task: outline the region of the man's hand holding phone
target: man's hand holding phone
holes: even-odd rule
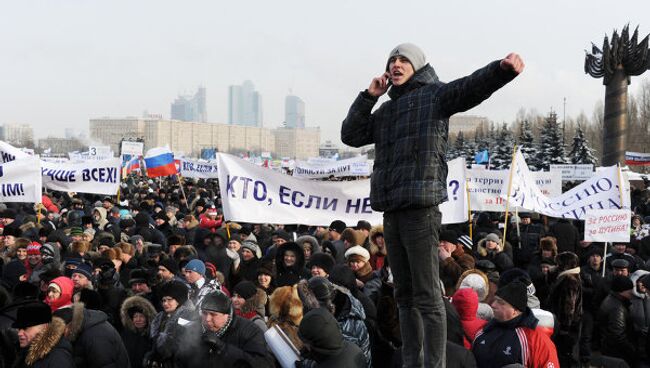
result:
[[[368,89],[368,93],[374,97],[378,97],[382,95],[387,91],[391,84],[390,75],[388,71],[380,76],[373,79]]]

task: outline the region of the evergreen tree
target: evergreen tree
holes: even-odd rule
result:
[[[460,156],[464,153],[465,147],[465,141],[464,136],[462,131],[460,131],[457,136],[455,141],[453,145],[450,145],[447,151],[446,158],[448,162]]]
[[[463,158],[464,156],[466,161],[466,166],[467,168],[471,168],[472,163],[474,163],[475,154],[477,153],[476,146],[474,140],[469,139],[465,139],[465,146],[464,151],[462,154]]]
[[[522,153],[528,165],[531,170],[538,170],[538,163],[536,159],[536,150],[534,144],[534,136],[532,130],[531,123],[527,120],[525,120],[520,123],[520,134],[518,138],[518,147]]]
[[[513,134],[507,126],[504,122],[497,134],[495,144],[492,150],[492,156],[490,162],[490,169],[506,169],[510,167],[512,156],[512,152],[514,143]]]
[[[594,154],[594,150],[589,147],[589,143],[579,123],[575,134],[573,141],[571,152],[569,153],[569,157],[572,164],[590,164],[594,165],[598,162]]]
[[[569,162],[566,156],[563,142],[561,129],[557,120],[557,113],[551,112],[548,118],[546,118],[544,123],[536,156],[539,169],[548,170],[551,164],[565,164]]]

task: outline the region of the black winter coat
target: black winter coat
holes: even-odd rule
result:
[[[376,156],[371,181],[371,207],[377,211],[392,211],[408,208],[423,208],[437,205],[447,199],[447,176],[446,153],[447,149],[449,117],[456,113],[468,110],[480,103],[515,77],[514,73],[501,70],[498,60],[470,75],[446,84],[439,80],[433,68],[428,64],[421,68],[403,86],[393,86],[388,94],[392,99],[382,104],[373,114],[372,110],[378,99],[370,95],[367,91],[361,92],[352,105],[342,125],[341,140],[349,146],[359,147],[375,143]]]
[[[41,336],[37,336],[32,342],[30,346],[21,350],[13,367],[28,368],[26,367],[41,368],[75,368],[74,361],[72,355],[72,347],[69,341],[64,338],[65,323],[59,319],[54,319],[48,326]]]
[[[68,324],[68,329],[66,336],[73,345],[75,366],[78,368],[121,368],[130,366],[128,354],[123,342],[119,334],[116,330],[108,321],[108,317],[104,312],[87,309],[81,303],[73,304],[72,311],[72,319]]]
[[[221,350],[212,348],[203,340],[204,334],[202,325],[198,322],[192,323],[184,328],[180,339],[181,343],[175,358],[175,367],[181,368],[208,367],[239,367],[272,368],[275,364],[268,350],[263,333],[260,328],[250,321],[233,314],[231,324],[219,339],[225,344]]]
[[[616,357],[626,360],[632,367],[634,364],[637,350],[633,342],[634,330],[632,322],[630,318],[628,309],[630,302],[612,291],[606,298],[605,298],[600,307],[597,318],[598,324],[600,330],[601,346],[601,350],[604,355]]]

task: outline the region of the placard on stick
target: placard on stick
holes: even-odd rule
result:
[[[584,241],[610,242],[629,242],[630,235],[631,211],[623,209],[619,210],[588,210],[585,215],[585,226]]]

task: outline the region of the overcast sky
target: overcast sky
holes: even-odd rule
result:
[[[567,116],[574,116],[583,111],[590,117],[596,102],[604,97],[603,83],[583,73],[584,51],[593,42],[602,47],[603,36],[628,23],[644,36],[650,33],[650,1],[555,1],[533,2],[513,1],[390,1],[370,0],[214,1],[111,0],[0,1],[0,123],[28,123],[34,125],[36,137],[63,136],[64,127],[88,131],[89,118],[139,116],[146,110],[169,118],[171,101],[180,93],[193,93],[198,85],[206,85],[209,122],[227,123],[227,86],[250,79],[263,97],[264,127],[276,127],[284,120],[284,99],[289,91],[305,100],[307,126],[321,126],[322,138],[338,141],[341,122],[358,92],[368,87],[371,78],[382,73],[388,52],[400,42],[418,43],[443,82],[463,76],[512,51],[520,53],[526,63],[525,73],[470,113],[509,123],[521,107],[545,113],[552,108],[562,114],[562,99],[567,97]],[[650,79],[650,73],[633,79],[630,91],[635,93],[643,78]]]

